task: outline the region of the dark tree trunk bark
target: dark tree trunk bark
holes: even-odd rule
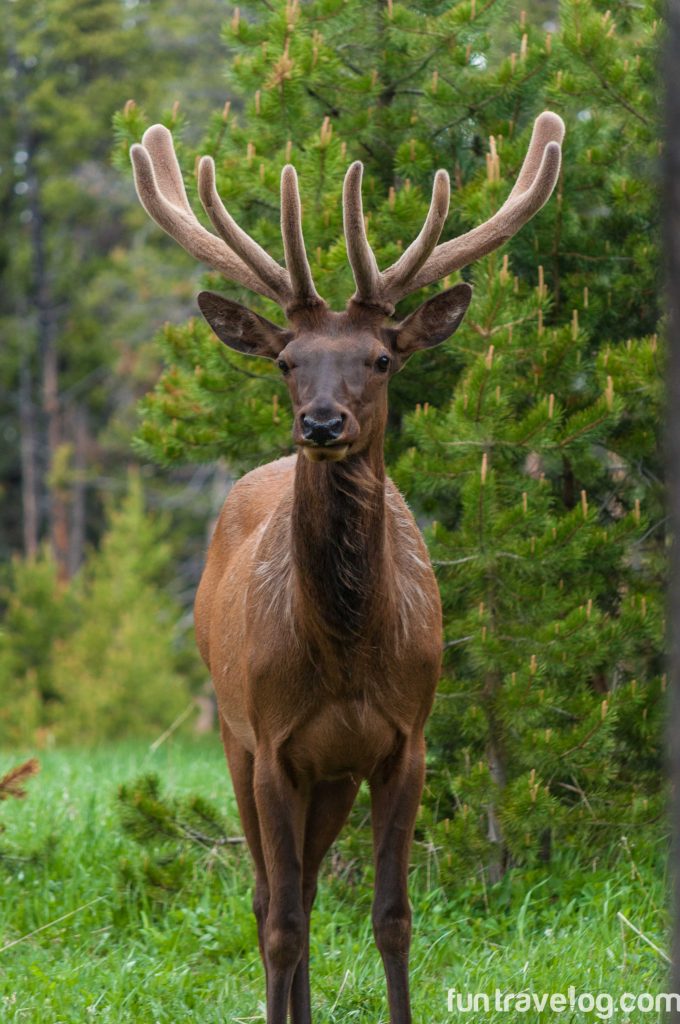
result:
[[[42,504],[40,449],[40,426],[34,393],[35,383],[32,367],[33,353],[24,348],[21,355],[19,385],[19,414],[23,544],[25,557],[30,560],[36,557],[39,545],[41,524]],[[10,19],[6,27],[8,39],[8,63],[12,73],[13,91],[12,101],[21,112],[23,105],[23,65],[18,57]],[[19,145],[29,154],[32,150],[29,128],[26,118],[21,116],[17,130]],[[25,296],[19,294],[16,298],[16,313],[27,320],[34,310],[27,308]],[[34,289],[38,284],[38,265],[33,252]]]
[[[665,184],[665,207],[667,287],[669,321],[668,328],[669,352],[667,429],[666,435],[669,509],[674,540],[671,557],[669,599],[670,658],[670,709],[668,727],[669,764],[671,776],[673,912],[672,960],[670,992],[680,993],[680,0],[668,0],[668,34],[665,59],[666,97]],[[669,1020],[680,1022],[680,1012],[673,1010]]]
[[[483,690],[487,724],[489,735],[486,752],[491,777],[501,793],[507,783],[507,775],[501,731],[495,709],[495,702],[502,684],[498,671],[491,671],[487,673]],[[490,802],[487,809],[487,836],[495,851],[494,858],[487,864],[489,881],[493,885],[501,880],[506,870],[508,857],[501,824],[496,805]]]
[[[74,467],[74,479],[71,496],[71,517],[69,543],[68,570],[71,577],[79,570],[84,558],[86,522],[86,476],[87,454],[87,411],[82,405],[76,404],[73,411]]]
[[[35,145],[32,140],[28,148],[28,177],[30,200],[34,282],[34,298],[37,320],[37,334],[42,396],[42,407],[46,446],[46,499],[49,537],[60,580],[68,579],[68,513],[67,496],[64,489],[55,477],[61,434],[58,369],[57,324],[50,284],[45,243],[45,223],[42,205],[41,182],[35,170]]]
[[[58,355],[52,324],[41,339],[45,342],[42,363],[43,409],[45,418],[47,446],[47,499],[49,534],[52,549],[57,565],[59,579],[64,580],[68,578],[69,540],[68,517],[68,493],[59,475],[61,468],[58,464],[59,453],[62,437],[58,381]]]
[[[20,450],[22,501],[22,519],[24,554],[27,559],[32,560],[37,556],[39,537],[38,480],[36,461],[36,430],[32,388],[32,377],[28,357],[24,355],[21,362],[20,373],[19,405],[20,409]]]

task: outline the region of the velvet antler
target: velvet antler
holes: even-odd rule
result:
[[[423,229],[396,263],[383,272],[379,271],[375,258],[367,239],[362,210],[361,187],[362,166],[357,161],[347,172],[344,189],[344,217],[347,252],[357,286],[353,301],[381,306],[390,314],[399,300],[422,287],[437,281],[499,247],[517,232],[549,200],[559,175],[564,124],[559,116],[551,112],[544,112],[536,120],[527,154],[514,187],[500,210],[486,222],[456,239],[437,245],[448,212],[449,198],[449,181],[447,173],[441,170],[436,173],[430,208]]]
[[[169,130],[156,124],[147,130],[140,145],[131,146],[131,156],[138,195],[149,216],[190,253],[231,280],[278,302],[288,313],[304,307],[325,306],[315,287],[305,249],[297,175],[292,165],[284,166],[281,177],[281,227],[286,263],[285,269],[240,228],[224,206],[216,190],[214,161],[203,156],[198,169],[198,192],[203,206],[219,236],[213,235],[200,224],[189,203]],[[348,168],[343,189],[344,227],[348,256],[356,284],[353,302],[381,307],[390,315],[401,298],[452,273],[504,244],[548,201],[559,175],[564,124],[558,115],[546,111],[536,119],[528,151],[514,187],[500,210],[483,224],[457,238],[437,245],[448,213],[450,194],[449,176],[443,169],[436,172],[430,208],[421,232],[395,264],[381,273],[367,238],[361,197],[362,165],[357,161]]]
[[[154,221],[192,255],[221,273],[228,279],[277,302],[286,310],[323,303],[314,286],[305,251],[301,223],[301,208],[294,169],[288,165],[283,170],[281,180],[282,229],[287,268],[283,268],[236,223],[224,206],[216,190],[214,161],[209,157],[203,157],[199,164],[198,179],[199,196],[206,212],[220,237],[212,234],[201,225],[189,204],[170,132],[163,125],[154,125],[145,132],[141,143],[130,147],[137,193],[144,208]]]

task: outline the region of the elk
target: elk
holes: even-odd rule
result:
[[[418,351],[440,344],[457,330],[471,300],[471,286],[462,282],[435,295],[400,322],[394,308],[406,295],[435,282],[504,244],[549,200],[559,173],[564,124],[556,114],[546,111],[537,118],[526,157],[508,199],[490,220],[455,239],[438,244],[449,209],[449,177],[442,169],[435,176],[431,204],[420,234],[389,269],[380,271],[366,235],[361,192],[362,164],[355,161],[346,172],[343,193],[344,233],[356,289],[343,312],[332,311],[316,291],[305,250],[297,176],[290,164],[281,175],[281,221],[285,269],[238,226],[217,194],[213,159],[203,156],[198,167],[198,194],[217,235],[203,228],[189,205],[169,130],[154,124],[131,150],[137,193],[148,214],[192,255],[240,285],[280,303],[288,322],[284,328],[218,293],[200,292],[197,305],[219,339],[235,351],[273,360],[288,385],[294,413],[293,441],[299,452],[248,472],[231,490],[217,522],[195,603],[195,636],[216,690],[223,743],[255,872],[253,904],[266,980],[267,1024],[310,1024],[311,1008],[308,961],[310,918],[321,860],[346,820],[362,780],[370,786],[375,875],[372,928],[384,965],[392,1024],[411,1022],[408,973],[411,921],[407,890],[409,854],[424,778],[424,729],[440,674],[442,619],[438,588],[424,542],[406,503],[385,473],[383,448],[389,379]]]

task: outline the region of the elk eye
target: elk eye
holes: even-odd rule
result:
[[[289,373],[289,369],[290,369],[288,365],[284,359],[280,359],[276,362],[283,375],[285,376]]]
[[[387,371],[390,365],[391,361],[389,356],[383,353],[376,361],[375,366],[377,370],[383,373]]]

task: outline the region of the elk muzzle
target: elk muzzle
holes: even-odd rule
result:
[[[303,439],[317,445],[325,445],[337,442],[343,430],[345,417],[341,414],[327,419],[319,420],[310,415],[304,414],[301,418]]]
[[[339,461],[347,455],[351,444],[358,434],[353,416],[340,408],[308,409],[298,414],[294,436],[294,440],[302,449],[306,457],[313,461]]]

